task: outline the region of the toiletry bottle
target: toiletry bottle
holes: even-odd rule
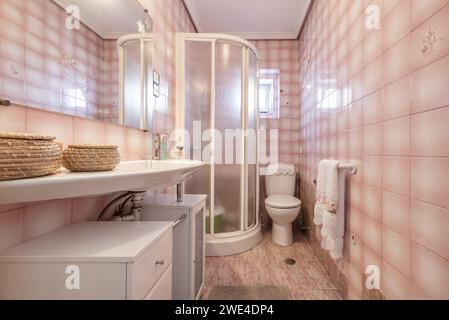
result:
[[[177,158],[178,160],[182,160],[184,156],[184,151],[183,153],[184,147],[182,146],[177,146]]]

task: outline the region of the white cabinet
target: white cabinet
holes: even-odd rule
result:
[[[76,224],[48,234],[0,253],[0,299],[14,299],[75,300],[82,299],[117,300],[172,299],[171,284],[172,279],[173,241],[172,222],[132,222],[128,223],[116,222],[88,223]]]
[[[143,209],[143,221],[178,221],[173,230],[173,279],[172,288],[174,300],[192,300],[201,298],[204,278],[205,258],[205,212],[207,195],[184,195],[183,202],[177,203],[175,197],[169,195],[157,195],[146,199]]]

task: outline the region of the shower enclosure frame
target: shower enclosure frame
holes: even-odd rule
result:
[[[241,108],[241,129],[244,131],[248,129],[249,95],[250,79],[249,75],[250,61],[250,50],[254,53],[255,59],[254,105],[254,116],[257,142],[255,150],[256,163],[255,210],[254,225],[249,226],[249,214],[248,209],[249,193],[248,189],[249,173],[249,165],[247,159],[247,136],[243,135],[241,143],[242,149],[242,162],[240,176],[240,230],[226,233],[216,233],[214,229],[215,219],[215,193],[215,165],[213,152],[211,158],[210,170],[209,211],[205,214],[210,217],[210,233],[206,235],[206,256],[227,256],[244,252],[256,246],[262,239],[262,233],[259,218],[260,207],[259,146],[259,138],[258,134],[260,125],[257,90],[259,82],[259,66],[260,60],[257,48],[249,42],[239,37],[223,34],[177,33],[176,38],[176,70],[177,75],[176,80],[177,89],[176,106],[176,129],[185,129],[186,87],[186,42],[191,41],[211,43],[211,54],[210,113],[211,145],[214,145],[214,136],[213,131],[216,127],[216,43],[224,43],[242,46]],[[184,135],[177,137],[179,143],[185,147]]]
[[[119,38],[116,45],[119,57],[119,123],[120,123],[126,126],[125,85],[125,70],[126,66],[125,51],[125,47],[130,44],[139,43],[140,45],[140,117],[139,122],[140,127],[139,129],[147,132],[152,130],[153,122],[154,98],[153,93],[149,91],[148,85],[153,83],[153,69],[154,43],[154,37],[152,33],[143,34],[139,33],[134,33],[125,35]],[[146,44],[151,43],[149,52]]]

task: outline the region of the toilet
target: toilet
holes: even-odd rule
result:
[[[301,202],[298,198],[294,197],[296,184],[296,171],[294,165],[279,164],[269,166],[265,171],[267,199],[265,201],[267,211],[273,222],[272,238],[274,242],[281,246],[290,246],[293,242],[293,223],[299,215],[301,207]]]

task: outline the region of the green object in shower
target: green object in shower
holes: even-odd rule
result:
[[[214,233],[221,233],[222,231],[223,226],[224,210],[222,207],[219,207],[218,210],[215,210],[214,219]],[[211,221],[211,217],[207,215],[206,220],[206,231],[207,233],[211,233],[210,226]]]

